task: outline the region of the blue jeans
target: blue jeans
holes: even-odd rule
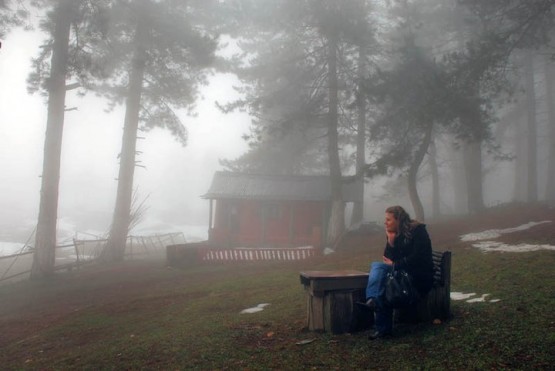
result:
[[[384,295],[385,291],[385,286],[387,274],[392,270],[392,266],[386,264],[381,262],[373,262],[370,267],[370,271],[366,291],[366,299],[372,298],[375,302],[375,329],[381,333],[391,333],[393,325],[393,308],[386,303]]]

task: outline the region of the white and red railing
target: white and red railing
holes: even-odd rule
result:
[[[199,248],[197,251],[199,261],[223,261],[221,262],[232,261],[295,261],[308,259],[317,255],[320,251],[311,246],[306,247],[282,248],[229,248],[225,249],[217,248]]]

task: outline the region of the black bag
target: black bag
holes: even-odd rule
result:
[[[408,306],[413,304],[420,299],[418,292],[414,286],[412,281],[412,277],[405,271],[401,269],[394,269],[387,274],[385,289],[385,299],[388,304],[394,308],[399,308]]]

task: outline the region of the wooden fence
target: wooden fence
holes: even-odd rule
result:
[[[73,238],[72,242],[56,246],[56,251],[55,270],[72,269],[96,261],[105,247],[107,239],[98,237],[97,238],[85,239]],[[163,258],[166,245],[178,242],[186,242],[183,233],[174,233],[158,234],[147,236],[128,236],[125,254],[125,259],[158,258]],[[24,279],[29,277],[32,265],[34,248],[28,244],[32,239],[32,235],[26,243],[22,245],[19,253],[4,256],[0,256],[0,282],[8,280],[20,279]]]

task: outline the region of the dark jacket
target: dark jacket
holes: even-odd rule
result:
[[[407,241],[404,236],[399,235],[395,238],[393,246],[386,242],[386,246],[384,252],[384,256],[392,260],[396,269],[405,269],[413,278],[415,286],[421,295],[425,295],[431,288],[433,283],[433,272],[432,249],[431,241],[426,229],[425,224],[417,224],[412,230],[412,235],[411,239]]]

